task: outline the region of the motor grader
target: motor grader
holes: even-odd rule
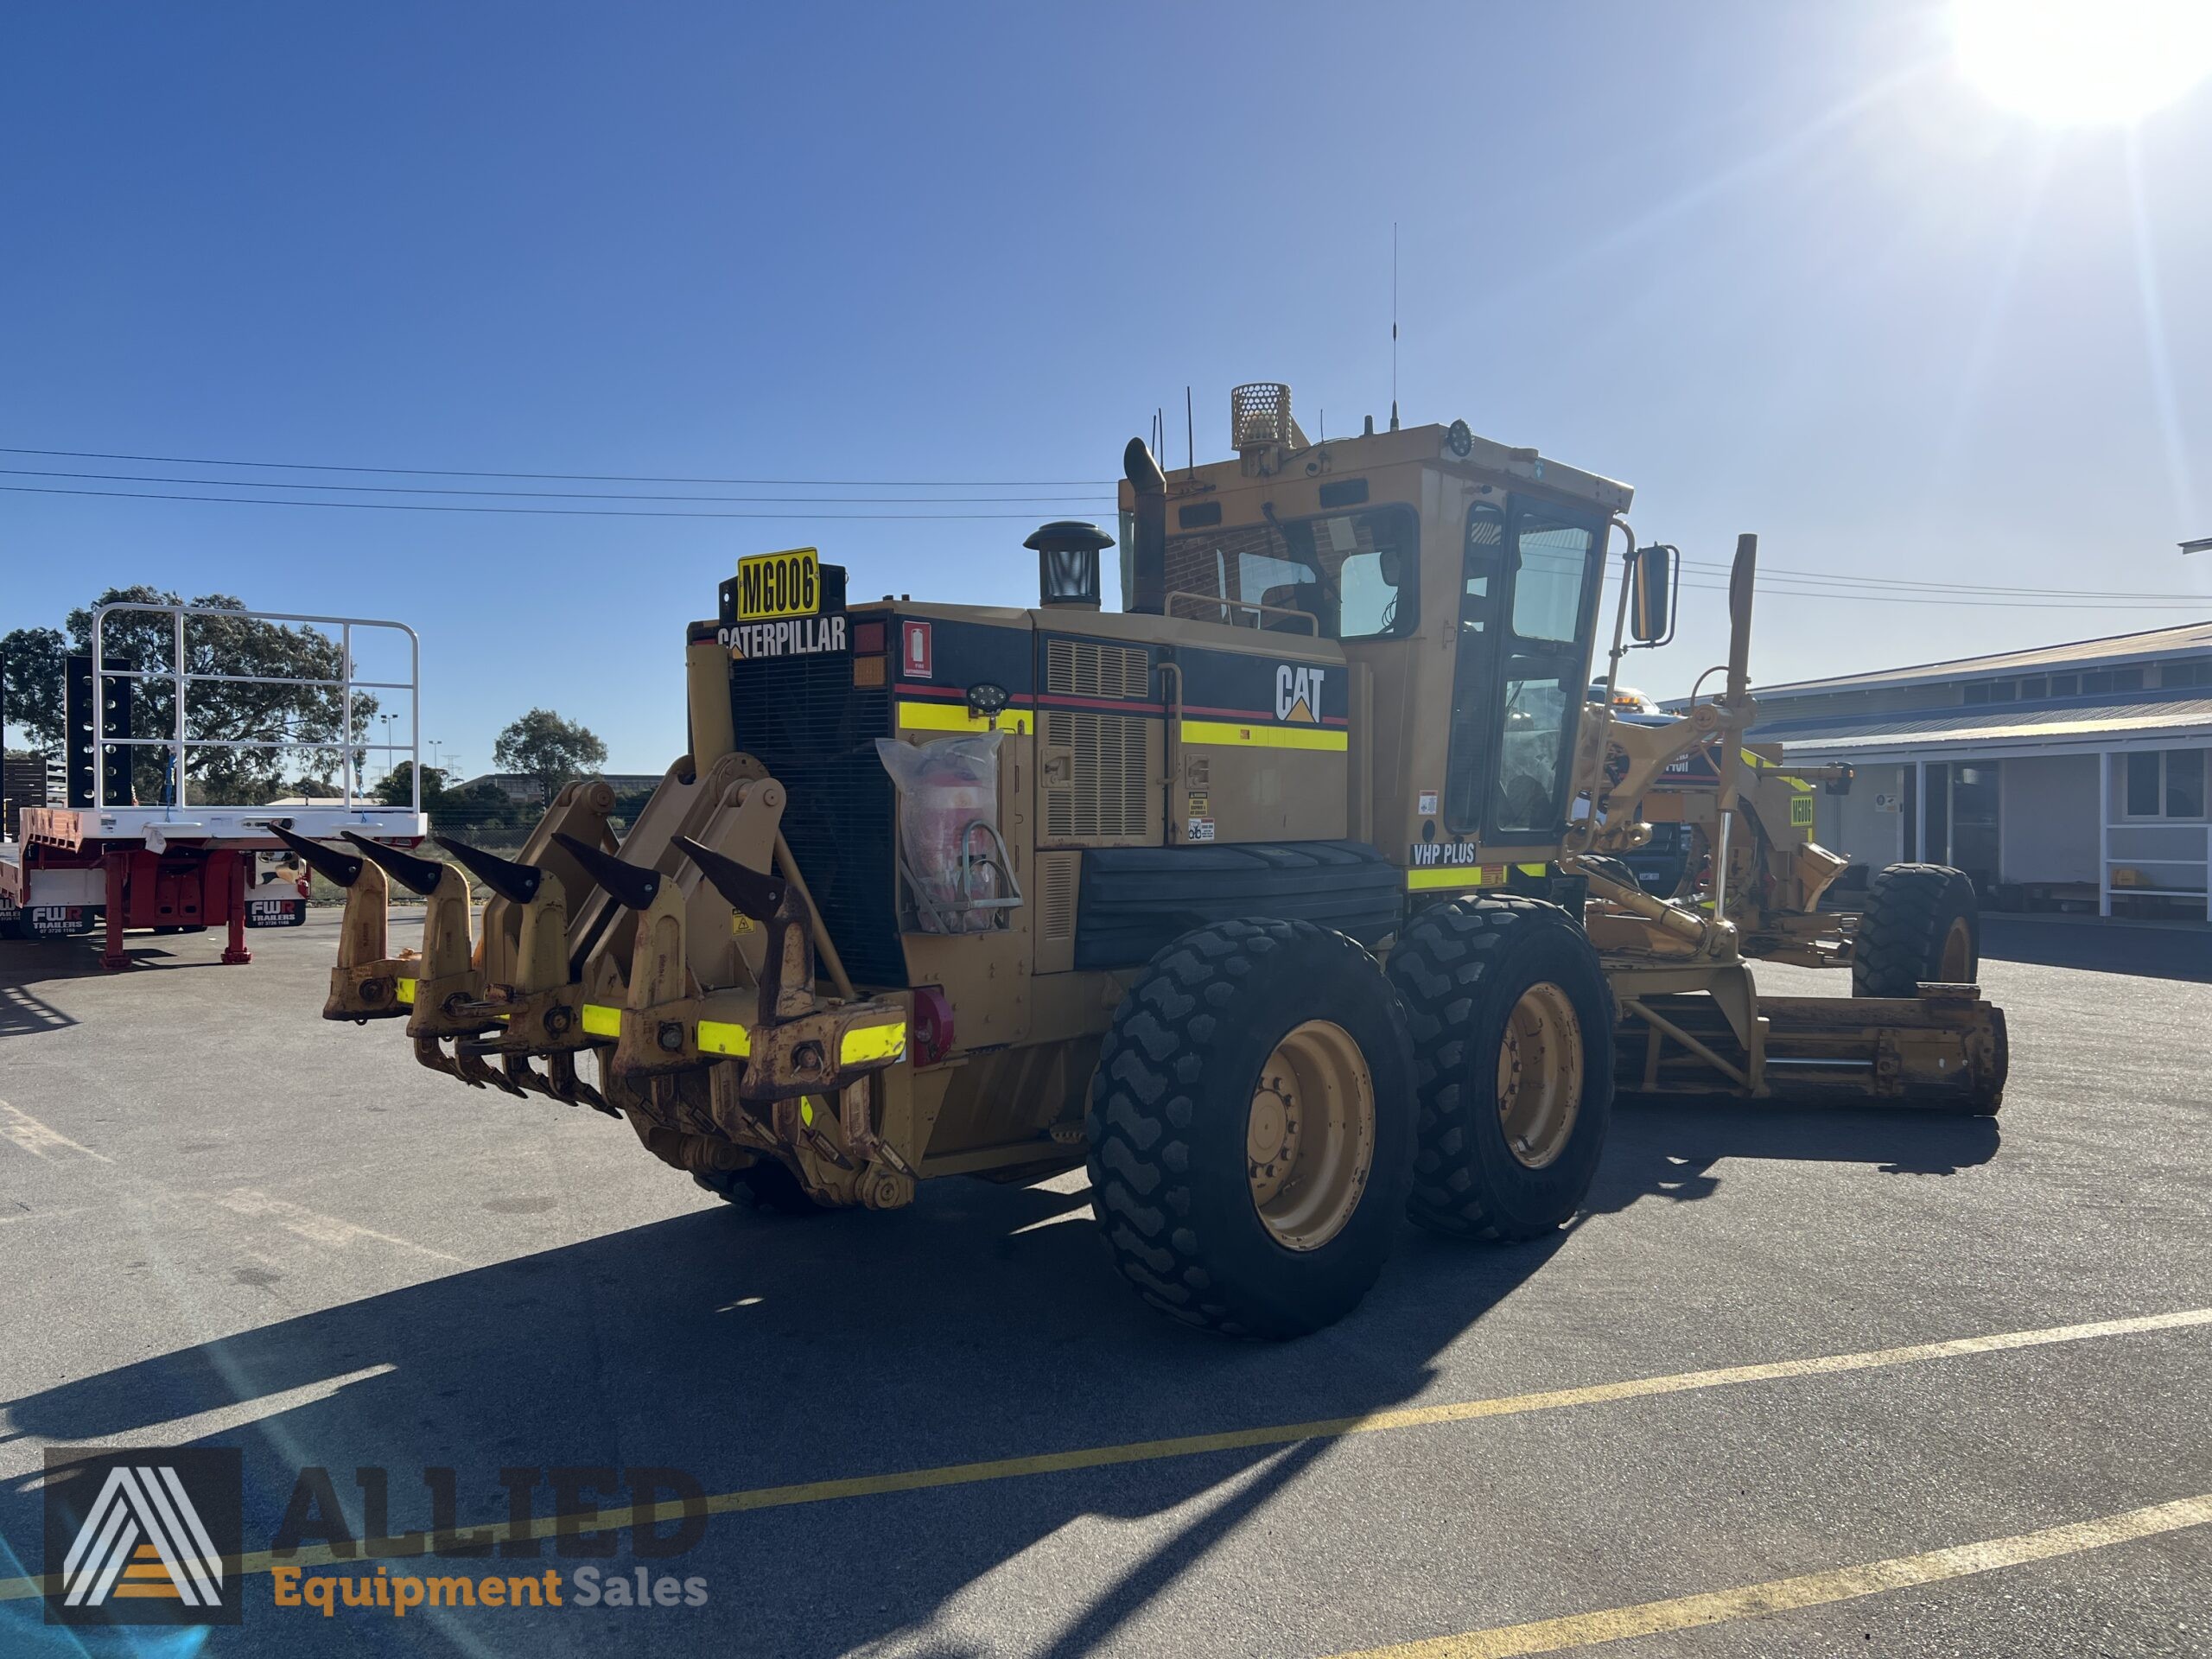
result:
[[[812,549],[746,557],[687,639],[689,748],[620,836],[603,781],[567,785],[512,860],[439,836],[452,862],[363,840],[295,848],[347,894],[327,1018],[403,1020],[420,1062],[468,1084],[619,1116],[655,1154],[722,1195],[772,1206],[896,1208],[940,1175],[1025,1182],[1087,1164],[1099,1234],[1119,1271],[1167,1314],[1224,1333],[1289,1338],[1338,1319],[1374,1281],[1403,1216],[1447,1235],[1517,1240],[1558,1228],[1579,1210],[1598,1166],[1616,1093],[1872,1102],[1980,1113],[1996,1109],[2006,1069],[2002,1015],[1980,999],[1943,912],[1919,904],[1885,925],[1884,950],[1911,960],[1903,995],[1822,999],[1760,997],[1747,950],[1840,965],[1869,942],[1816,908],[1840,861],[1783,828],[1801,784],[1746,750],[1751,543],[1738,552],[1730,658],[1718,689],[1674,720],[1635,725],[1586,696],[1608,559],[1625,565],[1606,684],[1629,647],[1667,634],[1673,553],[1630,532],[1629,487],[1452,423],[1309,442],[1285,386],[1232,395],[1233,459],[1165,474],[1141,441],[1128,445],[1120,495],[1121,612],[1100,608],[1103,531],[1062,522],[1033,534],[1041,592],[1032,607],[857,599]],[[1612,861],[1649,833],[1647,809],[1694,818],[1712,838],[1719,890],[1652,898]],[[386,902],[395,880],[427,899],[420,950],[391,950]],[[1704,755],[1715,774],[1703,792],[1677,786],[1685,758]]]

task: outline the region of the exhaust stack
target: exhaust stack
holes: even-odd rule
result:
[[[1143,439],[1132,438],[1124,451],[1124,473],[1133,492],[1134,502],[1128,547],[1124,550],[1123,601],[1125,612],[1161,615],[1166,601],[1165,543],[1166,537],[1166,499],[1165,477]]]

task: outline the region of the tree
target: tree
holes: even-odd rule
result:
[[[542,800],[548,803],[562,785],[602,766],[608,753],[603,742],[581,724],[567,721],[550,710],[535,708],[506,728],[498,737],[493,751],[495,766],[533,779],[539,786]]]
[[[4,702],[7,719],[22,729],[35,747],[59,749],[65,738],[62,691],[67,647],[63,633],[49,626],[16,628],[0,639],[0,702]]]
[[[400,807],[409,806],[413,801],[414,762],[402,761],[390,770],[374,788],[374,798],[384,805]],[[422,767],[421,810],[429,812],[448,797],[447,773],[442,769],[431,766]]]

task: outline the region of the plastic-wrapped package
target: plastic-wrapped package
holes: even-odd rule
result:
[[[916,925],[925,932],[984,931],[992,927],[1001,896],[999,858],[1002,849],[997,832],[997,752],[1002,734],[994,732],[938,740],[918,746],[892,739],[876,738],[876,749],[899,791],[899,840],[905,866],[916,893]]]

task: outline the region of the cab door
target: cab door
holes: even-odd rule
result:
[[[1445,804],[1446,827],[1454,837],[1501,848],[1555,843],[1565,826],[1572,756],[1586,685],[1605,536],[1604,518],[1536,498],[1516,495],[1500,504],[1482,500],[1470,509],[1464,547],[1459,624]]]

